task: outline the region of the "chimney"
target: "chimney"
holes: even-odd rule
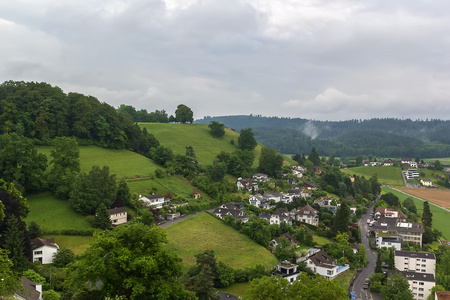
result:
[[[43,299],[42,294],[42,284],[40,283],[36,283],[36,287],[35,288],[38,293],[39,291],[39,298],[38,298],[39,300]]]

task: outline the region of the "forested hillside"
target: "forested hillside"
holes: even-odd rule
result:
[[[228,127],[238,130],[251,127],[257,141],[282,153],[309,153],[312,147],[316,147],[317,151],[326,156],[353,157],[359,155],[382,157],[445,157],[450,155],[450,121],[438,120],[419,120],[381,119],[334,121],[319,121],[302,119],[254,116],[238,116],[206,117],[195,122],[207,124],[213,121],[222,122]]]

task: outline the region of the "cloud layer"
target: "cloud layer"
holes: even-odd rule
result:
[[[149,110],[164,109],[172,114],[178,104],[183,103],[193,108],[195,119],[205,115],[256,114],[329,120],[362,119],[374,117],[436,118],[450,119],[450,36],[450,2],[445,0],[423,1],[283,0],[132,0],[121,1],[83,0],[78,1],[18,0],[0,2],[0,80],[44,81],[61,87],[66,92],[74,91],[92,95],[114,106],[124,103]]]

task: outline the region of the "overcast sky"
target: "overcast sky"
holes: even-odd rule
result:
[[[363,0],[153,0],[15,0],[0,2],[0,81],[17,80],[44,82],[61,87],[66,92],[77,92],[93,96],[116,107],[125,104],[150,111],[165,109],[171,115],[181,102],[192,108],[195,117],[244,114],[255,114],[325,120],[365,119],[374,117],[433,118],[450,119],[450,0],[387,0],[383,1]]]

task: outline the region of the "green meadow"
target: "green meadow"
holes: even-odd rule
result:
[[[218,261],[222,261],[237,269],[248,267],[253,267],[259,264],[263,265],[267,268],[272,268],[277,264],[277,260],[273,254],[263,247],[259,245],[246,236],[233,229],[214,217],[206,213],[201,213],[172,225],[165,228],[169,242],[168,247],[183,259],[184,269],[186,271],[196,264],[195,255],[205,250],[214,250]]]
[[[376,174],[377,174],[378,180],[381,184],[396,186],[403,186],[404,184],[402,177],[401,171],[401,167],[385,167],[379,166],[375,167],[363,166],[356,167],[345,169],[341,169],[342,172],[349,175],[353,175],[364,176],[367,178],[369,178]]]
[[[81,171],[88,173],[94,164],[102,167],[105,165],[109,166],[111,174],[116,174],[118,178],[133,178],[137,176],[141,177],[151,175],[159,166],[150,159],[131,151],[123,149],[121,150],[107,149],[95,146],[79,146],[80,152],[80,159]],[[49,163],[51,159],[50,152],[53,147],[47,146],[39,146],[37,148],[39,152],[47,155]]]
[[[190,198],[192,193],[195,188],[191,186],[189,181],[181,177],[171,176],[172,177],[157,178],[151,179],[147,178],[139,179],[127,180],[127,183],[130,189],[131,193],[135,193],[139,195],[147,195],[153,190],[162,195],[166,195],[169,193],[174,194],[180,197],[185,198]]]
[[[432,225],[443,233],[445,239],[450,239],[450,212],[444,210],[436,206],[430,202],[430,210],[433,215],[432,220]],[[414,197],[407,196],[406,194],[402,193],[387,187],[382,187],[382,192],[385,193],[391,192],[398,197],[401,202],[408,198],[412,198],[417,208],[419,214],[421,215],[423,211],[423,203],[425,202]]]
[[[76,255],[80,255],[84,253],[87,249],[88,248],[90,243],[93,239],[93,237],[87,236],[79,236],[57,235],[47,235],[42,238],[47,238],[51,237],[55,238],[55,243],[61,248],[67,248],[73,251]]]
[[[92,229],[86,217],[81,216],[73,211],[68,201],[69,200],[62,200],[55,197],[50,192],[41,193],[27,196],[28,203],[30,210],[29,214],[25,220],[27,224],[34,221],[43,229],[54,230],[67,230],[65,229],[83,230]]]

